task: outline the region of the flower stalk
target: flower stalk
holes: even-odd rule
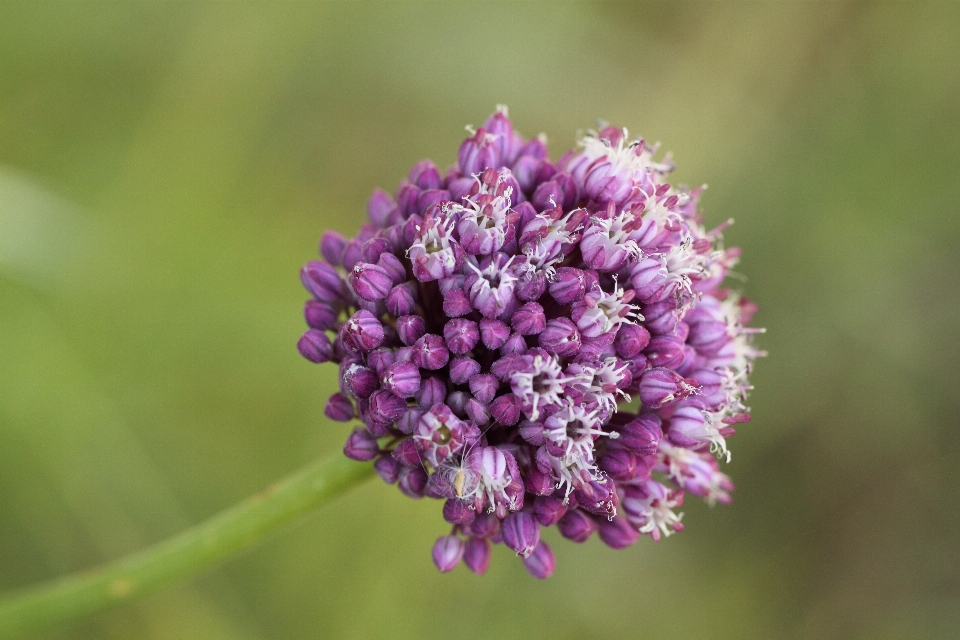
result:
[[[32,630],[126,603],[193,576],[261,540],[272,531],[349,490],[373,475],[373,467],[338,456],[316,461],[221,513],[173,537],[141,551],[93,569],[66,576],[29,588],[0,600],[0,638],[17,637]]]

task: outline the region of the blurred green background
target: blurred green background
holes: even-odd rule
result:
[[[446,531],[437,501],[411,501],[380,482],[371,482],[212,573],[144,601],[42,633],[37,638],[257,639],[284,638],[956,638],[960,625],[960,3],[319,3],[32,3],[0,4],[0,588],[10,589],[131,552],[199,521],[318,456],[339,451],[348,428],[323,418],[323,401],[335,386],[335,366],[312,366],[296,354],[304,294],[297,276],[323,229],[356,230],[373,187],[393,188],[419,158],[451,164],[467,123],[480,124],[497,103],[507,103],[517,128],[528,135],[547,132],[555,158],[599,118],[623,125],[675,152],[678,182],[711,185],[702,202],[709,224],[736,218],[726,242],[744,247],[745,292],[760,304],[761,346],[769,351],[752,377],[754,418],[732,441],[735,504],[713,509],[688,501],[684,534],[614,553],[595,539],[580,547],[548,533],[559,560],[555,578],[539,583],[501,546],[486,577],[437,573],[429,557],[434,538]]]

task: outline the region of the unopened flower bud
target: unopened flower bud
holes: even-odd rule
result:
[[[478,575],[482,575],[488,570],[491,554],[491,545],[487,539],[479,537],[471,537],[465,544],[465,548],[463,560],[470,570]]]
[[[373,314],[366,310],[359,310],[346,322],[340,327],[340,337],[346,346],[356,351],[367,352],[377,348],[384,340],[384,330],[382,325]]]
[[[304,333],[298,342],[297,346],[301,355],[308,360],[315,363],[321,363],[329,361],[333,356],[333,346],[326,334],[321,331],[311,329]]]
[[[489,318],[485,318],[480,321],[479,325],[482,343],[490,350],[495,350],[500,348],[507,340],[510,336],[510,330],[508,326],[499,320]]]
[[[456,356],[451,360],[449,369],[451,382],[455,384],[465,384],[480,372],[481,368],[480,364],[470,357],[464,356]]]
[[[379,447],[375,438],[365,429],[357,429],[350,434],[344,447],[344,454],[350,458],[359,461],[366,461],[373,460],[379,453]]]
[[[401,467],[400,463],[390,455],[380,455],[374,464],[374,468],[379,477],[389,484],[397,483]]]
[[[355,416],[355,412],[353,404],[349,398],[341,393],[335,393],[330,396],[324,408],[324,414],[330,419],[341,422],[346,422],[352,420]]]
[[[685,379],[674,371],[664,367],[655,367],[644,371],[639,384],[639,394],[643,406],[652,409],[658,409],[684,399],[697,391],[696,381]]]
[[[569,318],[559,317],[547,321],[544,331],[538,335],[538,344],[546,351],[560,357],[573,357],[581,350],[581,337],[576,326]]]
[[[540,538],[540,526],[531,514],[523,511],[511,513],[504,518],[502,526],[502,533],[506,546],[525,558],[529,556],[537,545]]]
[[[641,455],[651,455],[656,452],[663,435],[660,418],[653,414],[642,414],[617,430],[620,436],[616,442]]]
[[[511,325],[514,330],[522,336],[533,335],[538,335],[544,330],[547,321],[542,306],[535,302],[527,302],[519,307],[515,312],[511,320]]]
[[[478,344],[480,337],[480,333],[476,322],[460,318],[456,318],[448,321],[444,327],[444,339],[448,348],[451,353],[458,355],[464,354],[472,350]]]
[[[428,410],[436,404],[445,401],[447,390],[445,382],[438,377],[432,377],[422,381],[420,388],[415,394],[415,398],[421,408]]]
[[[584,542],[598,529],[598,525],[594,519],[584,512],[578,509],[570,510],[561,517],[557,524],[558,530],[563,537],[578,543]]]
[[[369,401],[368,416],[373,422],[384,425],[388,425],[393,423],[401,417],[407,408],[406,402],[402,399],[387,390],[378,390],[370,396]]]
[[[343,235],[336,231],[328,230],[323,235],[320,244],[320,253],[328,263],[334,266],[342,266],[343,259],[343,255],[347,242]]]
[[[636,473],[636,457],[630,451],[623,449],[610,449],[600,459],[598,463],[598,468],[605,473],[612,479],[620,481],[628,481],[632,479]]]
[[[501,425],[509,426],[517,423],[519,419],[521,408],[518,398],[512,393],[507,393],[495,399],[491,404],[490,408],[492,417]]]
[[[474,397],[481,403],[488,404],[493,401],[500,383],[498,379],[493,375],[488,373],[470,376],[468,380],[470,390]]]
[[[422,498],[427,485],[428,479],[427,473],[421,466],[413,467],[405,467],[401,470],[398,482],[398,487],[404,495],[416,499]]]
[[[531,554],[523,558],[524,566],[533,577],[539,579],[544,579],[548,578],[554,573],[556,561],[552,550],[546,542],[540,541],[534,549]]]
[[[534,502],[534,507],[533,512],[535,517],[539,524],[545,527],[552,526],[558,522],[568,509],[562,498],[553,496],[538,496]]]
[[[414,315],[404,315],[397,318],[397,332],[400,339],[405,345],[410,346],[414,345],[425,333],[425,324],[422,317]]]
[[[385,227],[390,214],[396,206],[391,196],[381,189],[376,189],[368,201],[367,208],[368,215],[371,221],[378,227]]]
[[[413,396],[420,387],[421,377],[419,368],[411,362],[404,362],[395,362],[386,367],[380,377],[384,388],[401,398],[408,398]]]
[[[446,365],[449,359],[450,353],[441,337],[433,334],[425,334],[414,344],[413,359],[414,364],[424,369],[431,370],[436,370],[440,369]]]
[[[649,344],[650,338],[650,334],[643,326],[636,324],[622,324],[617,333],[614,343],[617,355],[624,359],[628,359],[632,358],[638,354]]]
[[[409,438],[398,443],[391,453],[392,457],[401,464],[407,467],[417,467],[422,465],[420,452],[413,439]]]
[[[328,304],[311,299],[306,302],[304,308],[304,317],[307,325],[314,329],[321,330],[334,330],[338,328],[338,311]]]
[[[614,549],[622,549],[628,547],[636,542],[640,533],[623,518],[616,517],[610,520],[603,519],[599,524],[599,536],[604,543]]]
[[[569,267],[560,267],[556,272],[554,280],[550,283],[548,288],[550,294],[558,304],[565,305],[569,305],[582,299],[586,293],[588,281],[585,272],[580,269]]]

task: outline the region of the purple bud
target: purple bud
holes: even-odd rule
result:
[[[488,373],[486,374],[474,375],[469,378],[469,388],[474,397],[481,403],[488,404],[493,401],[500,383],[498,379],[493,375]]]
[[[534,301],[539,299],[546,292],[548,284],[547,279],[544,273],[539,271],[524,275],[515,285],[514,292],[517,298],[522,301]]]
[[[411,498],[418,499],[423,497],[428,481],[428,476],[422,466],[412,467],[403,466],[401,470],[398,481],[398,487],[403,494]]]
[[[448,291],[443,297],[443,313],[449,317],[454,318],[466,315],[472,311],[472,306],[466,293],[462,289],[456,288]]]
[[[404,315],[397,318],[397,332],[400,339],[405,345],[410,346],[414,345],[425,333],[425,323],[422,317],[414,315]]]
[[[660,418],[653,414],[642,414],[625,425],[619,428],[620,436],[616,442],[641,455],[652,455],[656,452],[663,435]]]
[[[362,261],[362,249],[361,249],[363,242],[356,237],[348,242],[344,250],[343,257],[343,265],[346,270],[351,270],[356,263]]]
[[[402,262],[392,253],[388,252],[382,252],[377,261],[377,265],[385,270],[390,277],[393,284],[398,284],[407,280],[407,273],[406,268]]]
[[[497,517],[495,513],[487,512],[483,512],[477,514],[475,519],[469,527],[471,535],[484,538],[487,538],[499,535],[501,524],[501,520]]]
[[[476,514],[472,507],[460,499],[453,498],[446,500],[443,509],[443,516],[444,520],[451,524],[458,524],[463,525],[471,523],[475,518]]]
[[[501,355],[505,356],[510,355],[523,355],[527,350],[527,344],[522,335],[517,332],[513,332],[508,339],[502,346],[500,350]]]
[[[469,419],[478,425],[484,425],[490,421],[490,413],[486,405],[473,398],[469,398],[466,403],[465,408],[465,413]]]
[[[678,337],[671,334],[665,335],[657,335],[652,338],[645,352],[646,357],[653,367],[665,367],[674,368],[682,362],[684,357],[684,341]]]
[[[392,484],[397,482],[401,468],[401,464],[391,456],[387,455],[380,455],[374,464],[374,468],[376,472],[385,483]]]
[[[511,320],[511,325],[516,332],[523,336],[540,334],[544,330],[547,321],[542,306],[535,302],[527,302],[518,308],[515,312]]]
[[[453,391],[446,396],[446,403],[454,414],[458,417],[462,418],[465,417],[465,407],[470,395],[462,391]]]
[[[417,198],[416,203],[416,210],[424,211],[433,206],[438,205],[444,202],[451,200],[451,195],[449,191],[441,189],[429,189],[421,192]]]
[[[378,235],[368,240],[362,245],[361,250],[362,262],[373,264],[378,264],[380,256],[391,251],[391,246],[390,242],[387,238]],[[400,282],[406,278],[404,277],[399,280]]]
[[[523,563],[530,574],[537,579],[544,579],[548,578],[554,573],[556,561],[552,549],[548,546],[546,542],[541,541],[529,556],[523,558]]]
[[[442,403],[445,399],[447,391],[445,383],[438,377],[432,377],[422,381],[420,388],[415,395],[415,399],[419,404],[421,408],[428,410],[438,403]]]
[[[580,269],[569,267],[561,267],[557,269],[554,280],[549,285],[549,293],[559,305],[569,305],[582,299],[586,292],[588,284],[588,279],[586,273]]]
[[[350,434],[344,447],[344,454],[351,459],[359,461],[369,461],[374,459],[379,453],[379,447],[375,438],[365,429],[357,429]]]
[[[355,411],[351,400],[345,395],[341,393],[334,393],[328,399],[324,409],[324,414],[333,421],[346,422],[352,420],[355,416]]]
[[[639,384],[639,394],[643,406],[652,409],[658,409],[669,405],[686,398],[697,391],[698,387],[695,380],[687,380],[671,369],[660,367],[655,367],[644,371]]]
[[[398,420],[396,426],[398,430],[405,434],[410,435],[413,433],[419,421],[422,414],[421,410],[415,407],[409,407]]]
[[[642,326],[637,324],[625,323],[619,327],[614,343],[617,355],[624,359],[628,359],[632,358],[641,352],[648,344],[650,340],[650,333]]]
[[[526,420],[519,426],[519,433],[524,440],[533,445],[538,446],[545,444],[545,436],[543,424]]]
[[[397,204],[398,208],[403,215],[408,215],[418,212],[417,203],[422,190],[416,186],[406,181],[399,185],[396,192]]]
[[[495,399],[491,404],[490,410],[493,417],[499,424],[507,426],[513,425],[517,423],[520,416],[521,408],[519,399],[512,393],[507,393]]]
[[[329,361],[333,356],[333,346],[330,340],[324,332],[312,329],[304,333],[298,342],[297,347],[301,355],[308,360],[315,363],[321,363]]]
[[[505,545],[519,555],[525,558],[531,554],[539,542],[540,536],[540,526],[531,513],[521,511],[508,514],[502,523],[502,533]]]
[[[393,315],[398,316],[405,316],[412,313],[415,309],[416,305],[416,286],[412,283],[408,282],[404,282],[393,287],[387,296],[386,303],[387,311]]]
[[[563,499],[555,496],[538,496],[534,502],[533,512],[535,517],[539,524],[545,527],[551,526],[557,523],[563,515],[567,512],[568,508]]]
[[[301,281],[304,286],[314,297],[323,302],[334,303],[343,299],[346,293],[344,283],[339,273],[334,266],[322,261],[309,261],[301,270]]]
[[[420,387],[421,377],[419,368],[411,362],[395,362],[386,367],[381,375],[381,381],[384,388],[401,398],[405,398],[412,397]]]
[[[456,356],[451,360],[449,369],[451,382],[455,384],[462,384],[466,383],[479,373],[481,369],[480,364],[471,358],[464,356]]]
[[[459,355],[464,354],[472,350],[476,345],[480,338],[480,333],[476,322],[469,320],[459,318],[448,321],[444,327],[444,338],[448,348],[451,353]]]
[[[596,521],[583,511],[576,509],[568,511],[557,523],[557,528],[562,536],[572,541],[579,543],[585,542],[598,528]]]
[[[418,467],[422,465],[420,452],[413,439],[409,438],[398,443],[391,453],[392,457],[401,464],[407,467]]]
[[[573,357],[581,350],[581,337],[576,326],[569,318],[559,317],[547,321],[545,329],[538,337],[538,342],[541,348],[560,357]]]
[[[602,456],[598,462],[598,468],[605,473],[611,478],[618,481],[628,481],[634,478],[636,474],[636,457],[630,451],[623,449],[610,449]]]
[[[386,297],[393,285],[392,279],[385,269],[377,265],[361,262],[354,266],[350,275],[350,282],[359,297],[369,301],[377,301]]]
[[[429,370],[438,370],[445,366],[448,362],[450,353],[445,344],[443,338],[434,334],[424,334],[413,346],[414,349],[412,358],[413,363],[422,368]]]
[[[338,327],[338,311],[328,304],[311,299],[306,301],[304,308],[304,317],[307,325],[314,329],[321,330],[336,330]]]
[[[466,175],[478,174],[488,167],[495,167],[499,165],[499,151],[496,143],[497,138],[487,133],[482,127],[477,130],[475,134],[463,141],[458,152],[458,164],[462,173]]]
[[[555,482],[551,475],[540,470],[536,464],[531,464],[524,477],[525,489],[536,496],[542,496],[551,495],[555,490]]]
[[[357,351],[368,352],[381,345],[384,338],[384,330],[382,325],[373,314],[366,310],[362,309],[353,314],[350,319],[340,327],[340,338],[348,348]]]
[[[387,367],[396,361],[396,352],[390,348],[381,347],[372,351],[367,358],[367,365],[380,377]]]
[[[429,160],[424,160],[414,165],[409,174],[408,179],[410,183],[414,184],[421,189],[436,189],[440,187],[442,182],[440,172],[434,163]]]
[[[487,539],[480,537],[473,537],[467,540],[463,558],[464,562],[472,572],[478,575],[482,575],[488,570],[491,554],[491,546]]]
[[[380,189],[376,189],[368,201],[367,210],[369,219],[378,227],[385,227],[391,211],[396,207],[390,195]]]
[[[510,330],[508,326],[499,320],[488,318],[483,318],[479,324],[482,343],[490,350],[494,350],[498,349],[506,342],[510,335]]]
[[[614,549],[622,549],[630,546],[636,542],[640,533],[623,518],[616,517],[610,520],[602,520],[599,525],[599,536],[604,543]]]
[[[324,233],[321,239],[320,246],[320,253],[328,263],[334,266],[342,266],[343,255],[347,242],[343,235],[336,231],[329,230]]]
[[[369,399],[369,405],[367,415],[369,419],[378,424],[387,425],[394,423],[403,415],[407,408],[406,402],[402,399],[390,392],[385,390],[378,390],[371,395]]]
[[[379,385],[377,376],[372,370],[367,367],[361,365],[345,362],[341,367],[342,372],[341,377],[343,390],[358,399],[368,398],[377,390]]]
[[[652,304],[646,304],[641,307],[641,311],[644,318],[644,325],[652,334],[667,334],[673,331],[679,322],[680,316],[676,301],[671,298],[665,301]]]

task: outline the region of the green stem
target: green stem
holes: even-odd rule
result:
[[[73,618],[130,601],[196,574],[259,540],[278,527],[350,489],[372,475],[373,468],[338,456],[330,459],[317,461],[208,520],[144,550],[93,569],[64,577],[23,590],[0,601],[0,637],[14,637],[39,627]]]

